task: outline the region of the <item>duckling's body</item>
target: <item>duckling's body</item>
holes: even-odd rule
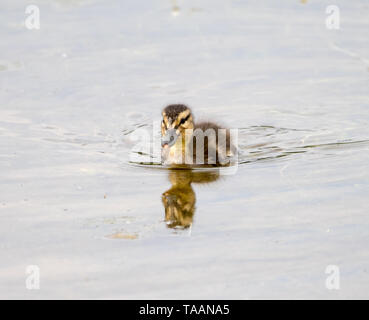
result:
[[[225,129],[213,122],[203,122],[195,124],[191,110],[186,105],[180,104],[173,105],[169,105],[162,111],[163,119],[161,127],[162,135],[162,157],[164,164],[189,165],[209,165],[214,166],[229,165],[229,159],[236,150],[230,141],[230,133],[228,129]]]

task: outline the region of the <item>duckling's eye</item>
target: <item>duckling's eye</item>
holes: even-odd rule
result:
[[[180,123],[178,124],[180,125],[184,124],[189,118],[190,115],[189,115],[186,117],[181,119]]]

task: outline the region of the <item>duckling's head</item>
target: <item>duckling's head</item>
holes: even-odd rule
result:
[[[190,108],[185,105],[181,104],[172,104],[165,107],[162,113],[163,119],[161,124],[162,142],[162,147],[172,147],[180,136],[184,136],[185,130],[194,128],[193,117]]]

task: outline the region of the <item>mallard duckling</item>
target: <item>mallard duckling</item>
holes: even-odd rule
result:
[[[229,129],[223,128],[215,123],[209,122],[195,123],[191,109],[183,104],[173,104],[166,106],[162,112],[163,119],[161,124],[162,144],[162,159],[165,164],[174,165],[172,164],[183,165],[207,165],[216,166],[229,165],[229,160],[235,152],[235,148],[230,141],[230,134]]]

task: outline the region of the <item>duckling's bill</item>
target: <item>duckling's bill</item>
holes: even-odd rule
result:
[[[172,147],[176,142],[179,136],[176,129],[171,129],[167,130],[161,140],[161,144],[163,148],[170,147]]]

